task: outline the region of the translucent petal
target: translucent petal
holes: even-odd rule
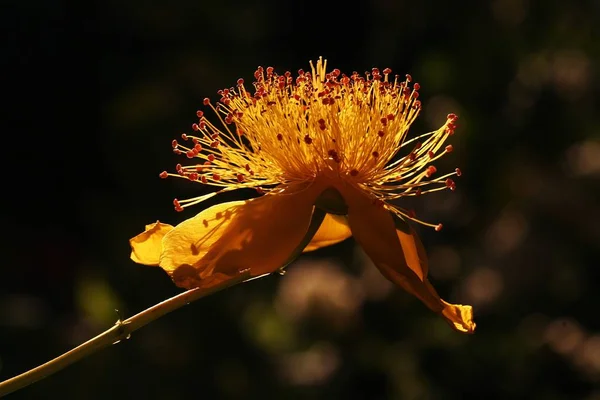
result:
[[[159,258],[162,251],[162,240],[165,235],[173,229],[172,225],[160,223],[158,220],[156,223],[146,225],[145,231],[136,236],[129,241],[132,249],[131,258],[134,262],[146,265],[155,266],[159,265]]]
[[[350,237],[352,234],[349,227],[347,217],[338,215],[326,214],[326,215],[321,225],[318,230],[304,250],[304,252],[308,252],[338,243]]]
[[[251,276],[257,276],[275,271],[286,263],[303,239],[308,228],[313,210],[313,204],[319,192],[318,187],[312,186],[300,191],[291,187],[286,193],[262,196],[256,199],[219,204],[207,209],[178,225],[164,237],[160,266],[169,273],[177,285],[185,288],[202,287],[211,280],[223,281],[249,269]]]
[[[441,299],[427,279],[427,259],[418,238],[413,230],[397,230],[392,216],[389,211],[377,204],[363,192],[355,188],[346,187],[340,190],[348,206],[348,213],[350,227],[353,235],[384,276],[418,298],[433,311],[442,315],[452,327],[458,331],[471,334],[475,328],[471,306],[449,304]]]

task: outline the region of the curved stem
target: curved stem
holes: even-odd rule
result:
[[[153,306],[123,321],[119,320],[114,326],[97,336],[56,358],[26,372],[0,383],[0,397],[4,396],[63,369],[79,360],[92,354],[101,349],[117,343],[122,340],[130,337],[131,333],[166,314],[194,301],[230,287],[236,284],[249,280],[249,271],[246,271],[239,276],[222,285],[206,289],[197,288],[186,291]],[[264,275],[250,279],[256,279],[266,275]]]

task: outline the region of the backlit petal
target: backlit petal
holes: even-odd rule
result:
[[[146,225],[145,231],[136,236],[129,241],[132,249],[131,258],[134,262],[146,265],[155,266],[159,265],[159,258],[162,251],[162,240],[165,235],[173,229],[172,225],[160,223],[158,220],[156,223]]]
[[[267,195],[253,200],[230,202],[213,206],[178,225],[163,238],[163,252],[160,258],[160,266],[169,273],[177,285],[184,288],[203,287],[208,284],[212,285],[214,280],[221,282],[249,269],[251,276],[257,276],[275,271],[285,265],[303,239],[309,225],[313,211],[313,204],[320,190],[315,184],[306,189],[291,188],[283,194]]]
[[[407,265],[419,278],[422,281],[426,279],[428,274],[428,259],[424,248],[421,241],[411,225],[404,221],[399,219],[395,219],[396,234],[400,242]]]
[[[450,304],[442,300],[427,279],[427,267],[425,254],[413,230],[397,231],[392,215],[383,206],[375,204],[372,199],[358,189],[347,187],[340,190],[348,206],[349,211],[349,222],[353,235],[385,277],[414,295],[432,310],[442,315],[453,328],[461,332],[472,333],[476,327],[472,317],[472,306],[456,305]]]
[[[349,227],[347,217],[338,215],[326,214],[325,218],[318,230],[304,250],[304,252],[308,252],[338,243],[350,237],[352,234]]]

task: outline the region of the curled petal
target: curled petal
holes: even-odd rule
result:
[[[397,230],[392,215],[382,206],[375,203],[366,195],[356,188],[345,187],[341,192],[348,206],[350,227],[353,235],[384,276],[418,298],[433,311],[442,315],[451,326],[458,331],[471,334],[476,328],[472,318],[472,310],[471,306],[449,304],[441,298],[427,279],[427,259],[418,238],[413,230],[404,228]]]
[[[131,258],[134,262],[146,265],[155,266],[159,265],[159,260],[162,249],[162,240],[165,235],[173,229],[173,226],[158,222],[146,225],[145,231],[136,236],[129,241],[132,249]]]
[[[322,223],[310,242],[303,251],[308,252],[316,250],[320,248],[336,244],[348,238],[352,235],[348,224],[348,220],[346,216],[326,214]]]
[[[169,273],[177,285],[184,288],[203,287],[219,283],[237,275],[242,271],[249,271],[250,276],[257,276],[273,272],[285,265],[304,238],[309,226],[313,212],[313,203],[320,189],[313,185],[306,189],[289,188],[283,194],[269,195],[246,201],[239,201],[219,204],[207,209],[178,225],[164,237],[162,244],[163,250],[160,259],[160,266]]]
[[[427,279],[428,271],[428,260],[427,255],[421,241],[413,228],[405,221],[395,217],[396,234],[401,245],[407,266],[423,281]]]

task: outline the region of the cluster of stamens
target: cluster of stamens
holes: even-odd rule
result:
[[[160,178],[172,176],[220,187],[216,192],[186,200],[173,200],[177,211],[223,192],[244,188],[255,188],[260,194],[281,190],[287,183],[313,180],[321,174],[337,177],[358,186],[373,196],[376,202],[398,215],[440,230],[442,226],[427,223],[417,219],[414,214],[388,202],[401,197],[419,195],[445,189],[455,190],[456,186],[451,176],[460,176],[460,170],[435,178],[437,170],[432,163],[453,150],[452,145],[444,145],[445,140],[455,132],[457,116],[449,113],[446,123],[438,130],[406,140],[408,129],[421,110],[421,103],[418,99],[420,84],[412,83],[411,75],[392,77],[390,69],[373,69],[362,76],[356,72],[348,76],[336,69],[326,73],[326,60],[319,59],[315,67],[311,62],[311,73],[300,70],[294,79],[289,71],[279,76],[272,67],[259,67],[254,74],[254,92],[247,91],[243,79],[238,79],[237,86],[217,91],[221,98],[215,105],[207,98],[202,102],[216,114],[220,123],[219,128],[206,118],[203,111],[197,111],[198,122],[194,123],[190,134],[182,134],[181,141],[172,140],[173,151],[195,161],[192,165],[177,164],[175,173],[161,172]],[[398,152],[406,146],[412,146],[411,152],[403,156]]]

